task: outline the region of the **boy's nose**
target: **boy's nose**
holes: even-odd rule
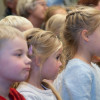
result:
[[[27,64],[31,64],[31,62],[32,62],[30,58],[27,57],[27,61],[26,62]]]

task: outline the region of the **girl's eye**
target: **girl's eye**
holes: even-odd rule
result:
[[[60,55],[59,55],[56,57],[57,61],[60,57]]]

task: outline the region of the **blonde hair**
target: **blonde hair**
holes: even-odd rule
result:
[[[1,20],[0,21],[0,25],[6,25],[14,27],[20,30],[21,31],[25,31],[24,27],[29,25],[33,26],[31,22],[25,18],[20,16],[17,16],[12,15],[8,16],[4,18]]]
[[[30,49],[31,46],[32,48],[31,47],[32,56],[29,58],[32,58],[38,56],[42,58],[41,61],[41,67],[42,65],[49,56],[54,52],[58,51],[58,49],[62,48],[62,42],[54,35],[55,34],[49,31],[45,31],[41,29],[37,28],[33,28],[35,29],[31,29],[24,32],[24,35],[26,38],[29,49]],[[44,80],[43,79],[42,84],[48,88],[50,88],[54,94],[56,96],[57,100],[61,100],[61,98],[58,93],[54,88],[53,85]],[[16,88],[19,84],[20,83],[15,83],[12,87]]]
[[[47,22],[50,17],[54,15],[56,11],[60,10],[64,10],[66,13],[67,15],[66,9],[64,7],[60,6],[55,5],[57,6],[52,6],[47,9],[45,16],[45,24]]]
[[[47,80],[43,80],[42,83],[43,85],[50,89],[51,89],[55,96],[56,96],[57,100],[62,100],[59,94],[54,87],[50,82],[47,82]]]
[[[79,7],[72,10],[73,11],[68,12],[68,14],[66,18],[66,22],[64,34],[64,38],[67,48],[66,50],[68,59],[71,59],[75,54],[77,50],[78,46],[80,42],[80,35],[82,31],[82,30],[86,29],[88,31],[88,35],[92,34],[100,24],[100,11],[95,9],[91,7],[87,7],[83,6],[84,7]]]
[[[33,58],[34,56],[38,56],[42,58],[41,64],[43,64],[43,63],[52,53],[57,51],[58,49],[62,48],[62,42],[54,35],[55,34],[49,31],[45,31],[41,29],[35,28],[30,30],[29,30],[26,32],[23,33],[27,35],[25,35],[27,40],[28,46],[28,47],[32,46],[32,50],[33,54],[32,52],[33,56],[32,54]]]
[[[17,37],[21,37],[19,38],[25,39],[23,34],[18,30],[15,28],[8,26],[1,26],[0,24],[0,49],[4,46],[4,42],[6,42],[6,41],[15,39]]]
[[[47,31],[51,31],[57,35],[58,37],[59,35],[59,34],[63,32],[64,27],[65,23],[66,15],[60,14],[56,14],[54,15],[47,21],[46,25],[46,29]]]
[[[18,0],[17,7],[16,6],[17,13],[18,15],[26,17],[26,18],[30,15],[29,10],[34,10],[37,4],[37,2],[36,4],[37,0]]]

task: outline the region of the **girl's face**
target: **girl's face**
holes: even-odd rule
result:
[[[60,60],[60,56],[62,51],[62,48],[60,49],[56,52],[55,52],[51,55],[49,57],[44,63],[42,67],[42,77],[43,79],[54,80],[58,74],[58,73],[60,69],[60,67],[62,64]]]
[[[5,42],[4,43],[1,49],[0,50],[0,80],[3,80],[5,82],[11,82],[22,81],[26,80],[29,74],[30,69],[30,65],[31,61],[27,56],[27,54],[28,50],[26,41],[24,39],[17,37],[16,38],[12,40],[8,40]]]
[[[88,47],[91,51],[92,55],[99,56],[100,56],[100,26],[90,35],[89,36],[89,46]]]

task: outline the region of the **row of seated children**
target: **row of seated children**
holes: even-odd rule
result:
[[[22,44],[26,45],[26,47],[21,49],[22,53],[17,55],[18,59],[16,57],[16,54],[14,55],[15,59],[23,61],[24,60],[19,59],[20,58],[27,58],[26,62],[27,60],[28,68],[26,67],[24,68],[28,70],[21,70],[20,74],[16,71],[15,75],[13,70],[20,70],[13,68],[10,73],[7,69],[5,69],[6,63],[4,63],[6,59],[5,58],[3,59],[1,54],[1,61],[2,61],[0,65],[4,66],[3,74],[1,70],[1,79],[5,80],[7,84],[6,85],[8,88],[5,89],[9,91],[3,92],[4,88],[2,88],[0,93],[1,93],[2,98],[4,97],[8,99],[12,97],[7,95],[9,95],[9,93],[10,85],[15,82],[18,81],[18,82],[23,81],[18,85],[17,89],[22,95],[17,92],[22,98],[30,99],[35,100],[33,99],[39,100],[39,99],[43,100],[48,98],[49,96],[49,100],[57,100],[55,99],[62,100],[75,100],[99,100],[100,96],[99,92],[100,88],[100,70],[98,66],[93,63],[91,63],[94,55],[96,56],[100,56],[100,52],[99,54],[100,49],[99,45],[100,37],[99,33],[100,25],[100,11],[91,7],[88,7],[83,6],[76,8],[69,12],[68,13],[66,17],[64,31],[62,35],[64,40],[64,41],[63,43],[60,41],[53,32],[48,31],[44,31],[40,29],[34,28],[28,30],[28,29],[22,33],[21,31],[20,34],[23,34],[26,40],[27,40],[28,48],[28,52],[29,56],[27,57],[26,55],[27,47],[25,39]],[[60,56],[62,52],[63,46],[62,47],[63,44],[64,43],[66,46],[66,54],[65,54],[68,60],[66,67],[61,73],[57,76],[59,69],[62,64],[60,60]],[[7,33],[7,32],[11,34],[13,32],[9,32],[8,26],[5,26],[1,27],[1,33],[3,34]],[[57,89],[61,96],[61,99],[60,97],[57,93],[53,86],[46,81],[47,80],[43,81],[43,79],[51,80],[54,81],[54,85],[56,89]],[[15,44],[17,41],[15,37],[14,40],[7,40],[9,41],[13,41],[9,43],[13,43],[12,48],[14,48]],[[7,56],[5,49],[7,50],[7,48],[2,49],[2,45],[1,47],[1,51],[4,50],[4,52]],[[12,63],[14,67],[16,67],[16,62],[15,65],[12,62],[8,67],[13,66],[11,65]],[[49,86],[52,90],[53,91],[45,92],[48,91]],[[18,30],[13,28],[9,27],[10,28],[19,32]],[[7,58],[7,62],[11,62]],[[27,88],[31,88],[29,92]],[[4,70],[7,73],[5,74],[4,75]],[[8,85],[8,81],[10,81],[9,86]],[[11,48],[8,48],[10,52]],[[11,45],[7,42],[9,44],[7,47]],[[2,85],[2,83],[0,87],[1,89]],[[31,71],[30,68],[30,64],[31,66]],[[9,77],[9,73],[11,74]],[[14,74],[14,76],[10,76]],[[6,30],[3,29],[5,28]],[[20,77],[17,76],[19,75]],[[3,82],[2,80],[1,83]],[[26,91],[27,93],[24,92]]]

